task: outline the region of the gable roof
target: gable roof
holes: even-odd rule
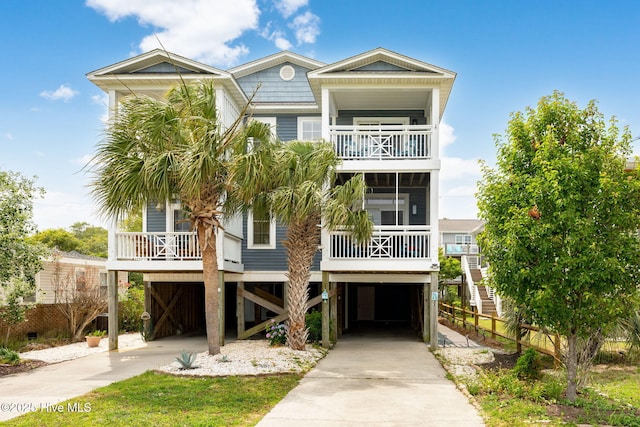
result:
[[[438,223],[440,233],[456,233],[473,234],[478,231],[484,224],[484,220],[476,219],[448,219],[440,219]]]
[[[382,85],[386,83],[403,84],[409,87],[413,85],[423,85],[431,83],[440,87],[439,105],[440,117],[442,117],[456,76],[455,72],[402,55],[383,48],[375,49],[308,72],[308,77],[316,99],[321,99],[320,95],[322,84],[378,84]],[[389,64],[385,68],[384,64]]]
[[[125,92],[132,90],[141,91],[166,91],[169,85],[184,81],[200,80],[204,78],[216,80],[217,84],[224,86],[235,99],[242,103],[246,103],[247,99],[235,80],[230,73],[161,49],[155,49],[150,51],[91,72],[86,74],[88,79],[106,92],[110,90],[119,90]]]
[[[253,61],[228,70],[228,72],[236,78],[240,78],[278,65],[286,62],[298,65],[305,68],[312,70],[325,66],[325,63],[288,51],[281,51],[281,52]]]

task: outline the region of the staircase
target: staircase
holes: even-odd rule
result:
[[[489,295],[486,286],[480,284],[482,280],[482,273],[477,264],[469,265],[467,273],[467,281],[474,284],[473,285],[477,290],[476,298],[481,299],[480,303],[475,303],[476,306],[481,314],[488,315],[497,315],[497,309],[493,299]]]

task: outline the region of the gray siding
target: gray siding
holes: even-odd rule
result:
[[[287,253],[286,248],[282,245],[282,241],[286,236],[286,227],[280,224],[276,224],[276,245],[275,249],[247,249],[247,243],[248,239],[243,239],[242,246],[242,260],[245,271],[287,271]],[[318,250],[313,262],[312,271],[320,271],[321,254]],[[247,217],[245,216],[243,220],[243,235],[247,237]]]
[[[276,137],[282,141],[290,141],[298,139],[298,133],[297,129],[298,125],[298,117],[318,117],[318,114],[302,115],[280,115],[276,116]],[[265,116],[255,115],[254,118],[258,119],[261,117],[272,117],[274,116]]]
[[[195,72],[185,68],[174,65],[167,62],[164,62],[157,64],[135,72],[135,74],[158,73],[164,73],[173,74],[177,73],[184,74],[192,74]]]
[[[279,103],[304,102],[315,103],[315,99],[308,82],[306,73],[310,70],[309,69],[290,63],[284,63],[237,79],[240,86],[247,95],[251,96],[260,84],[260,87],[253,102],[264,103]],[[285,65],[291,65],[295,70],[295,77],[289,81],[285,81],[280,78],[280,69]]]
[[[354,117],[409,117],[411,125],[415,119],[417,125],[427,124],[424,110],[391,110],[387,111],[383,110],[340,110],[337,118],[336,125],[352,125]]]
[[[394,65],[387,62],[381,61],[377,61],[377,62],[363,66],[352,71],[402,71],[407,72],[411,70]]]
[[[166,212],[156,210],[157,203],[149,202],[147,205],[147,220],[146,225],[147,227],[146,232],[162,232],[166,231]]]

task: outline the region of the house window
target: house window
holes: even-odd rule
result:
[[[298,139],[302,141],[319,141],[322,137],[322,126],[321,117],[298,117]]]
[[[472,242],[472,236],[467,234],[463,235],[456,235],[455,238],[455,243],[458,244],[471,244]]]
[[[83,291],[86,289],[87,283],[86,270],[83,268],[76,268],[75,271],[75,280],[76,290],[79,291]]]
[[[259,215],[253,212],[249,212],[247,221],[248,235],[248,248],[253,249],[270,249],[275,248],[275,219],[270,217],[269,213],[261,214]]]

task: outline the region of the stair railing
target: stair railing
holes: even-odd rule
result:
[[[462,266],[467,282],[470,298],[470,305],[476,306],[479,313],[482,313],[482,302],[477,285],[474,283],[471,272],[471,268],[478,268],[478,261],[479,261],[477,256],[461,256],[461,262]]]

